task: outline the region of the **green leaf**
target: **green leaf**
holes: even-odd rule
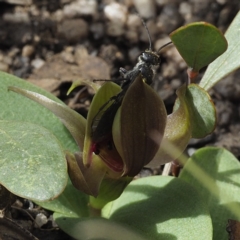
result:
[[[78,190],[74,187],[73,186],[69,180],[68,183],[62,194],[57,198],[52,201],[44,202],[38,202],[36,203],[44,208],[45,208],[55,212],[55,214],[58,214],[58,216],[65,217],[77,218],[82,217],[87,217],[89,216],[88,207],[89,196]]]
[[[192,129],[192,137],[195,138],[202,138],[213,132],[215,128],[216,124],[216,110],[214,105],[209,95],[206,91],[195,84],[190,84],[187,89],[186,94],[186,102],[188,106],[188,109],[190,113]]]
[[[198,72],[202,68],[210,63],[224,52],[227,48],[227,42],[225,38],[222,34],[217,28],[210,24],[205,22],[194,22],[196,23],[191,23],[185,26],[181,27],[170,34],[170,38],[189,67],[193,69],[194,72]]]
[[[175,103],[173,113],[168,116],[166,130],[164,134],[164,140],[159,150],[155,156],[153,160],[149,165],[152,166],[157,165],[157,163],[164,163],[169,162],[179,157],[186,147],[188,142],[191,137],[196,138],[202,138],[211,133],[215,129],[216,121],[216,111],[213,103],[209,95],[206,91],[195,84],[190,84],[186,89],[186,91],[184,91],[185,86],[183,86],[177,91],[178,98]]]
[[[62,192],[66,185],[67,181],[67,167],[64,153],[58,141],[54,135],[46,129],[34,124],[21,122],[1,121],[0,122],[0,183],[13,193],[19,196],[33,200],[43,201],[55,198],[57,196]]]
[[[15,92],[20,94],[40,104],[48,109],[58,117],[69,131],[75,140],[78,145],[80,149],[83,149],[83,144],[84,140],[86,123],[86,119],[84,118],[79,114],[75,111],[71,109],[67,106],[65,104],[61,104],[41,94],[31,91],[24,89],[11,86],[8,89]]]
[[[225,36],[228,42],[228,50],[212,63],[210,64],[205,73],[200,83],[200,86],[204,88],[206,90],[208,90],[223,78],[232,72],[240,67],[240,62],[239,58],[240,46],[239,42],[240,42],[239,28],[240,24],[240,12],[239,12],[231,24],[226,33]]]
[[[68,217],[66,218],[54,212],[54,218],[57,224],[67,233],[75,239],[80,240],[87,240],[85,239],[94,240],[122,240],[150,240],[145,238],[141,235],[129,228],[121,224],[110,221],[106,219],[98,218],[81,219],[77,218],[72,218]]]
[[[201,194],[209,208],[213,224],[213,240],[224,240],[228,239],[228,235],[226,231],[226,224],[228,219],[233,219],[240,220],[240,204],[239,200],[240,192],[240,165],[238,160],[229,152],[227,150],[213,147],[206,148],[203,148],[195,152],[184,167],[180,175],[180,179],[184,180],[193,186]]]
[[[192,187],[181,180],[173,177],[153,176],[152,177],[142,178],[131,182],[124,191],[122,195],[116,200],[106,205],[103,210],[103,216],[117,222],[121,223],[130,227],[134,230],[139,232],[143,236],[150,240],[171,239],[185,240],[189,238],[199,240],[212,240],[212,226],[211,221],[206,204],[200,194]]]
[[[74,140],[68,131],[57,117],[52,113],[48,110],[36,103],[18,94],[8,91],[8,86],[14,86],[22,88],[42,94],[55,101],[63,104],[60,100],[51,94],[31,84],[26,81],[6,73],[0,71],[0,94],[1,98],[0,105],[0,119],[5,120],[27,122],[33,123],[44,127],[53,133],[59,140],[64,149],[67,149],[74,152],[79,150]]]

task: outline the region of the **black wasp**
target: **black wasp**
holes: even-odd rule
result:
[[[159,53],[161,49],[172,43],[170,42],[164,45],[156,52],[153,51],[149,31],[144,21],[142,20],[144,26],[147,32],[149,40],[149,48],[140,54],[139,58],[137,63],[132,70],[127,70],[121,67],[119,71],[120,72],[123,82],[121,85],[122,91],[118,94],[110,99],[101,107],[96,115],[93,119],[91,127],[92,129],[92,141],[94,145],[92,150],[97,154],[101,153],[99,147],[101,143],[106,143],[111,151],[113,146],[112,133],[111,135],[112,130],[112,126],[114,118],[118,109],[121,105],[124,97],[129,87],[140,74],[142,78],[148,85],[152,85],[154,75],[153,66],[159,66],[161,61]]]

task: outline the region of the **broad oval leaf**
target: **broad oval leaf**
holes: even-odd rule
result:
[[[195,84],[190,84],[186,89],[185,85],[180,88],[177,92],[178,98],[174,106],[173,113],[167,117],[167,123],[162,144],[160,148],[156,154],[154,158],[148,165],[152,167],[154,166],[158,166],[176,159],[176,158],[180,156],[185,149],[191,137],[196,138],[202,138],[211,133],[215,129],[216,121],[216,111],[213,103],[209,95],[206,91]]]
[[[67,167],[64,153],[58,141],[54,135],[46,129],[40,126],[31,123],[4,121],[0,121],[0,168],[1,184],[13,193],[19,196],[33,200],[44,201],[56,198],[64,189],[67,183]]]
[[[123,224],[142,234],[142,236],[150,240],[171,239],[185,240],[189,238],[199,240],[212,240],[212,225],[207,206],[204,201],[203,197],[192,187],[181,180],[173,177],[153,176],[152,177],[142,178],[131,182],[124,191],[122,195],[116,200],[106,205],[103,210],[103,216],[112,220]]]
[[[238,13],[231,24],[226,33],[225,36],[228,42],[228,50],[212,63],[210,64],[201,80],[200,85],[202,87],[206,90],[208,90],[223,78],[232,72],[240,67],[239,52],[240,54],[240,43],[239,45],[240,39],[239,29],[240,23],[240,12],[238,12]]]
[[[215,128],[216,124],[216,110],[214,104],[211,99],[211,98],[207,92],[196,84],[190,84],[187,88],[185,95],[185,102],[187,106],[190,117],[191,124],[192,138],[202,138],[213,132]],[[174,106],[174,111],[179,108],[179,100],[177,99]]]
[[[209,210],[212,218],[213,226],[213,240],[224,240],[229,238],[226,229],[227,219],[233,219],[240,220],[240,205],[239,201],[240,191],[240,165],[238,160],[229,152],[223,148],[207,147],[208,148],[203,148],[195,152],[187,162],[180,175],[180,178],[193,186],[203,197],[206,203],[209,207]]]
[[[8,91],[8,86],[14,86],[36,92],[41,94],[49,98],[58,103],[63,104],[60,100],[51,94],[44,90],[31,84],[26,81],[9,74],[0,71],[0,94],[1,98],[0,105],[0,119],[3,120],[17,121],[26,122],[30,122],[41,126],[48,129],[50,131],[58,138],[64,148],[73,151],[79,151],[77,146],[73,138],[65,127],[57,117],[47,109],[37,103],[34,102],[15,93]]]
[[[211,99],[211,98],[207,92],[196,84],[190,84],[187,89],[186,94],[186,102],[188,106],[189,113],[190,113],[192,129],[192,138],[202,138],[213,132],[215,128],[216,124],[216,110],[214,104]]]
[[[20,94],[40,104],[51,111],[53,113],[62,121],[65,126],[69,131],[74,138],[80,149],[82,149],[84,140],[85,133],[86,119],[84,118],[79,114],[75,111],[71,109],[67,106],[65,104],[61,104],[41,94],[23,89],[11,86],[8,89],[15,92]]]
[[[191,23],[185,26],[181,27],[170,34],[170,38],[183,58],[186,62],[189,67],[193,69],[194,72],[198,72],[202,68],[210,63],[222,54],[227,48],[227,42],[225,38],[222,34],[217,28],[210,24],[205,22],[194,22],[196,23]]]

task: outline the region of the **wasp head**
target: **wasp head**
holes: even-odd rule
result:
[[[150,50],[147,50],[140,55],[140,60],[146,64],[150,66],[156,66],[160,65],[161,60],[159,55],[158,55],[154,52]]]

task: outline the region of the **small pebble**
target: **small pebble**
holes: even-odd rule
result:
[[[191,5],[187,2],[181,2],[179,6],[179,12],[183,17],[185,20],[186,21],[188,21],[192,16],[192,9]]]
[[[174,92],[174,91],[169,84],[164,84],[160,90],[158,92],[160,96],[162,99],[163,100],[166,102],[169,98],[173,96]]]
[[[35,222],[35,227],[40,227],[40,228],[48,222],[48,220],[46,216],[42,213],[40,213],[36,215]]]
[[[141,54],[141,50],[137,47],[134,47],[130,49],[128,53],[129,58],[131,62],[136,63],[137,60],[139,55]]]
[[[24,78],[29,74],[30,70],[29,64],[28,66],[24,66],[20,68],[13,71],[12,74],[20,78]]]
[[[117,22],[109,22],[107,25],[107,34],[110,36],[114,37],[118,37],[124,34],[125,33],[125,29],[123,24],[120,23],[120,24]]]
[[[170,85],[171,85],[174,90],[175,88],[175,90],[179,88],[182,84],[180,79],[178,79],[174,78],[176,79],[172,79],[170,83]]]
[[[99,57],[103,58],[109,65],[113,65],[115,61],[121,61],[123,60],[123,56],[116,45],[111,44],[109,45],[103,45],[100,50],[99,53]]]
[[[54,220],[53,215],[50,215],[49,220],[50,221],[52,222],[52,226],[53,228],[57,228],[58,226],[56,222]]]
[[[36,69],[40,69],[45,63],[46,62],[42,59],[38,58],[33,60],[32,59],[31,66],[34,67]]]
[[[225,101],[227,100],[223,101],[217,101],[215,104],[216,109],[217,113],[218,126],[222,127],[226,127],[226,126],[230,125],[230,123],[233,119],[234,118],[234,114],[236,114],[237,113],[233,110],[234,108],[233,104],[229,101]]]
[[[12,66],[14,68],[20,68],[22,64],[21,65],[20,57],[15,57],[17,58],[14,58]]]
[[[14,204],[14,206],[18,207],[19,208],[23,208],[24,207],[24,203],[25,201],[27,199],[22,200],[24,201],[24,202],[20,201],[20,199],[17,199]]]
[[[190,2],[192,6],[192,14],[195,15],[203,17],[206,16],[207,13],[209,9],[211,1],[207,0],[191,0]]]
[[[156,4],[161,7],[167,4],[168,2],[169,4],[169,0],[156,0]]]
[[[219,28],[223,28],[220,30],[227,30],[222,27],[225,26],[226,26],[229,20],[229,16],[231,15],[231,8],[227,7],[224,7],[220,12],[219,16],[218,23]]]
[[[13,58],[7,55],[5,56],[4,57],[2,61],[4,63],[10,66],[11,64],[12,66]]]
[[[27,66],[29,63],[29,58],[27,57],[21,56],[20,59],[22,67],[23,66]]]
[[[14,59],[12,63],[12,67],[18,69],[22,68],[23,67],[28,67],[29,65],[29,59],[28,57],[18,56],[15,58]]]
[[[223,5],[227,3],[227,0],[217,0],[215,1],[221,5]]]
[[[139,42],[140,34],[140,30],[142,26],[143,26],[140,17],[135,14],[130,14],[128,16],[126,24],[127,28],[125,30],[124,36],[128,41],[132,43],[136,43]]]
[[[78,0],[79,13],[82,15],[87,15],[94,16],[96,14],[97,8],[97,1],[95,0],[80,0],[79,2]]]
[[[142,26],[142,24],[141,20],[138,15],[134,14],[129,14],[127,19],[126,26],[131,29],[133,29],[138,28]]]
[[[67,17],[68,18],[72,18],[81,16],[86,15],[93,16],[96,14],[97,10],[97,1],[95,0],[77,0],[79,1],[74,1],[71,3],[64,6],[63,11],[63,15]]]
[[[140,178],[152,176],[153,174],[151,169],[149,169],[145,168],[141,170],[139,174],[138,174]]]
[[[41,40],[40,36],[38,35],[34,35],[33,39],[35,43],[39,43]]]
[[[41,11],[41,15],[43,19],[50,19],[51,15],[50,16],[50,12],[44,9],[44,10]]]
[[[126,30],[124,34],[126,39],[130,41],[128,42],[134,43],[138,43],[139,39],[138,31],[137,31],[134,29],[130,29]]]
[[[187,152],[190,157],[196,152],[196,149],[194,148],[189,148],[188,147]]]
[[[133,0],[124,0],[122,1],[124,5],[128,8],[132,7],[133,5]]]
[[[52,18],[53,16],[53,20],[57,21],[55,22],[59,22],[63,21],[64,17],[63,10],[59,10],[61,9],[57,10],[58,11],[54,12]]]
[[[31,16],[35,16],[35,17],[40,15],[40,9],[37,9],[39,8],[35,5],[31,5],[29,9]]]
[[[85,46],[81,45],[80,45],[76,47],[74,55],[75,59],[75,63],[76,61],[78,64],[82,64],[80,63],[89,56],[88,51]]]
[[[140,15],[142,17],[147,19],[152,18],[156,16],[156,8],[155,1],[151,0],[133,0],[134,5],[137,10],[137,11]]]
[[[72,53],[73,52],[69,52],[65,50],[65,52],[64,50],[61,54],[62,59],[66,62],[69,63],[74,63],[75,61],[75,59]]]
[[[104,37],[105,29],[105,27],[103,23],[93,23],[92,25],[91,23],[90,30],[92,32],[94,39],[98,40],[99,39]]]
[[[163,66],[162,75],[164,78],[169,77],[167,78],[171,78],[177,75],[178,69],[177,65],[173,62],[169,62],[168,64],[164,64]]]
[[[169,5],[164,6],[162,11],[161,14],[157,20],[157,26],[159,27],[160,31],[168,34],[175,30],[176,29],[183,24],[184,20],[183,18],[178,11],[178,9],[176,5],[172,4],[167,4]]]
[[[127,19],[127,8],[125,6],[118,3],[113,2],[108,5],[105,6],[104,11],[105,16],[113,23],[115,23],[119,25],[120,26],[124,25]]]
[[[214,88],[220,95],[227,99],[229,99],[238,102],[240,101],[240,70],[238,70],[226,77],[215,85]]]
[[[6,63],[0,62],[0,71],[7,72],[9,71],[9,67]]]
[[[32,4],[32,0],[9,0],[4,2],[8,2],[10,4],[24,5],[28,5]]]
[[[34,208],[34,205],[32,201],[31,200],[27,200],[29,204],[29,205],[28,209],[31,210],[35,209]]]
[[[21,24],[25,23],[29,23],[30,20],[28,14],[24,12],[17,12],[15,13],[7,13],[3,14],[3,21],[7,22],[16,23],[21,23]]]
[[[25,45],[22,50],[22,56],[25,57],[31,57],[35,50],[33,46],[31,45]]]
[[[88,26],[87,22],[82,19],[67,19],[62,23],[58,25],[58,31],[59,35],[70,43],[73,44],[73,43],[77,43],[81,40],[87,37],[88,33]]]

